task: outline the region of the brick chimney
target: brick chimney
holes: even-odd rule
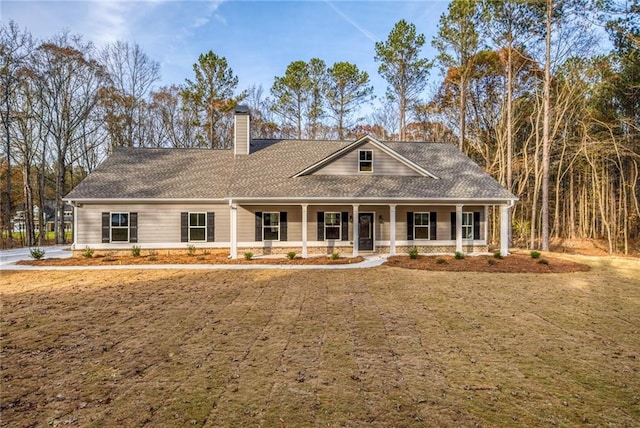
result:
[[[234,155],[246,155],[250,153],[250,115],[248,106],[244,105],[237,105],[234,112]]]

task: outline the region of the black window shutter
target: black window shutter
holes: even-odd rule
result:
[[[207,242],[214,242],[215,240],[215,213],[213,212],[207,212],[206,217],[207,215],[206,223],[207,221]]]
[[[189,238],[189,223],[188,212],[181,212],[181,242],[188,242]]]
[[[280,241],[287,241],[287,236],[288,232],[287,227],[287,212],[280,212]]]
[[[132,243],[137,243],[138,241],[138,213],[136,212],[131,212],[129,215],[129,241]]]
[[[323,241],[324,239],[324,212],[318,212],[317,215],[317,240],[319,241]]]
[[[349,241],[348,220],[348,216],[349,216],[348,212],[341,212],[341,222],[342,230],[341,235],[342,233],[341,240],[344,241]]]
[[[110,213],[108,212],[102,212],[102,243],[109,243],[110,241]]]
[[[255,241],[262,241],[262,223],[263,225],[262,216],[262,212],[256,212],[255,215]]]
[[[412,241],[410,240],[414,240],[414,213],[412,212],[407,212],[407,240]]]
[[[456,239],[456,212],[451,212],[451,239],[454,240]]]
[[[430,212],[430,240],[436,240],[437,238],[437,213],[435,212]]]
[[[473,239],[477,240],[480,239],[480,212],[474,212],[473,215]]]

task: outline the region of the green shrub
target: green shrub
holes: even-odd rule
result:
[[[205,255],[205,256],[210,254],[210,251],[208,249],[204,249],[203,251],[203,255]]]
[[[547,259],[541,258],[539,259],[538,259],[537,263],[545,265],[549,265],[549,261]]]
[[[82,255],[85,258],[92,258],[94,253],[94,250],[88,246],[83,250]]]
[[[409,255],[410,259],[417,259],[419,252],[418,254],[418,249],[415,247],[414,247],[409,251]]]
[[[330,259],[332,260],[336,260],[340,258],[340,254],[338,252],[334,252],[330,255]]]
[[[494,265],[498,262],[494,259],[488,259],[487,261],[489,265]]]
[[[501,251],[498,250],[493,253],[493,257],[497,259],[503,259],[504,257],[501,252]]]
[[[534,251],[536,250],[530,252],[530,254],[531,258],[535,259],[539,259],[541,255],[542,254],[538,251]]]
[[[196,252],[196,249],[194,245],[189,244],[188,246],[187,244],[187,254],[190,256],[194,256]]]
[[[295,259],[296,255],[297,254],[293,251],[291,251],[286,254],[288,255],[286,255],[289,260],[291,260]]]
[[[158,253],[156,250],[150,250],[149,252],[149,256],[152,257],[157,257]]]
[[[157,256],[152,254],[153,255],[151,255],[148,257],[148,261],[155,261],[157,260]]]
[[[139,257],[141,253],[141,248],[138,246],[134,245],[132,248],[131,253],[133,257]]]
[[[41,248],[36,247],[30,249],[30,255],[33,259],[38,260],[42,259],[43,258],[45,254],[45,250]]]
[[[465,254],[462,252],[456,251],[454,257],[457,260],[461,260],[465,258]]]
[[[254,254],[253,253],[249,251],[250,252],[245,252],[244,254],[244,258],[247,260],[251,260]]]
[[[435,259],[436,264],[447,264],[447,261],[443,258],[442,258],[439,257]]]

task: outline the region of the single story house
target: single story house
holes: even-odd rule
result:
[[[233,148],[228,150],[184,149],[117,148],[102,164],[64,198],[75,207],[74,226],[74,249],[127,250],[136,245],[144,249],[184,249],[188,247],[228,250],[232,259],[249,251],[257,255],[295,252],[303,257],[314,254],[406,253],[415,247],[422,253],[482,252],[488,250],[488,206],[499,206],[501,213],[500,252],[508,254],[508,210],[517,199],[452,144],[379,141],[369,135],[353,141],[255,140],[250,139],[250,117],[247,107],[236,108]]]

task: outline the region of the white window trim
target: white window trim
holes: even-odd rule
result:
[[[373,150],[371,149],[362,149],[358,150],[358,172],[360,173],[369,174],[373,173]],[[359,155],[363,152],[370,152],[371,154],[371,160],[361,160]],[[368,171],[363,171],[362,168],[362,163],[365,162],[371,163],[371,169]]]
[[[280,225],[281,223],[280,212],[263,212],[262,217],[262,240],[264,241],[279,242],[281,237],[280,232]],[[265,228],[277,228],[277,234],[278,238],[276,239],[266,239],[265,236]],[[265,220],[267,216],[271,216],[272,214],[276,214],[278,219],[278,225],[276,226],[266,226],[265,224]]]
[[[110,237],[109,243],[130,243],[130,212],[110,212],[109,223],[110,227],[109,231],[110,233]],[[127,240],[122,242],[121,240],[115,241],[113,239],[113,229],[126,229],[127,233]],[[112,219],[114,214],[117,215],[126,215],[127,221],[127,226],[113,226]]]
[[[413,236],[414,240],[423,241],[432,240],[430,239],[431,235],[430,230],[431,230],[430,217],[431,219],[430,212],[414,212],[413,217],[414,215],[413,222]],[[426,214],[428,221],[428,225],[416,225],[416,216],[419,215],[424,215],[422,214]],[[426,228],[428,232],[427,233],[427,238],[418,238],[416,232],[416,228]]]
[[[325,212],[324,215],[324,241],[341,241],[342,239],[342,221],[343,221],[341,212]],[[335,226],[327,226],[326,220],[327,218],[327,214],[337,214],[339,219],[338,226],[337,226],[339,230],[338,239],[333,239],[327,238],[327,227],[337,227]]]
[[[473,240],[474,238],[474,213],[472,212],[463,212],[462,215],[462,236],[464,240]],[[465,234],[465,229],[469,229],[470,233],[470,235],[469,233],[470,238],[466,238],[467,234]],[[470,220],[470,224],[465,224],[465,218],[471,219]]]
[[[187,232],[188,242],[207,242],[207,213],[205,212],[188,212],[188,230]],[[204,226],[192,226],[191,223],[191,214],[204,215]],[[204,229],[204,239],[202,240],[192,240],[191,237],[191,230],[192,228],[197,229]]]

